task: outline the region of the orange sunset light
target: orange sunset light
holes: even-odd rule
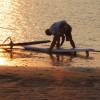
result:
[[[6,61],[5,59],[0,57],[0,65],[4,65]]]

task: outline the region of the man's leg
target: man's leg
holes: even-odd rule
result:
[[[59,49],[60,47],[60,37],[59,37],[56,42],[56,48]]]
[[[70,40],[70,43],[73,48],[75,48],[75,44],[73,40]]]

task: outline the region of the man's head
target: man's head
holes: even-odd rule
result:
[[[52,33],[48,30],[50,29],[46,29],[46,32],[45,30],[46,35],[52,35]]]

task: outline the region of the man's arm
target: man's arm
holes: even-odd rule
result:
[[[62,46],[65,40],[65,36],[63,34],[62,39],[60,46]]]
[[[50,46],[49,51],[51,51],[54,47],[56,43],[57,39],[57,38],[58,37],[54,36],[53,40]]]
[[[70,32],[69,37],[70,43],[73,48],[77,47],[75,46],[75,42],[73,41],[71,33]]]

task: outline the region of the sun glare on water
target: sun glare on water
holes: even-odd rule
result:
[[[1,57],[0,58],[0,65],[4,65],[6,61],[7,60]]]
[[[11,6],[11,1],[13,0],[4,0],[2,1],[4,6],[4,7],[9,8],[10,4]]]
[[[0,41],[5,41],[3,40],[7,38],[7,37],[12,35],[12,32],[9,28],[11,24],[12,18],[11,19],[12,5],[12,1],[14,0],[0,0]]]
[[[0,51],[0,65],[8,65],[10,63],[8,58],[6,58],[8,55],[6,57],[5,52],[4,54],[1,48]]]

